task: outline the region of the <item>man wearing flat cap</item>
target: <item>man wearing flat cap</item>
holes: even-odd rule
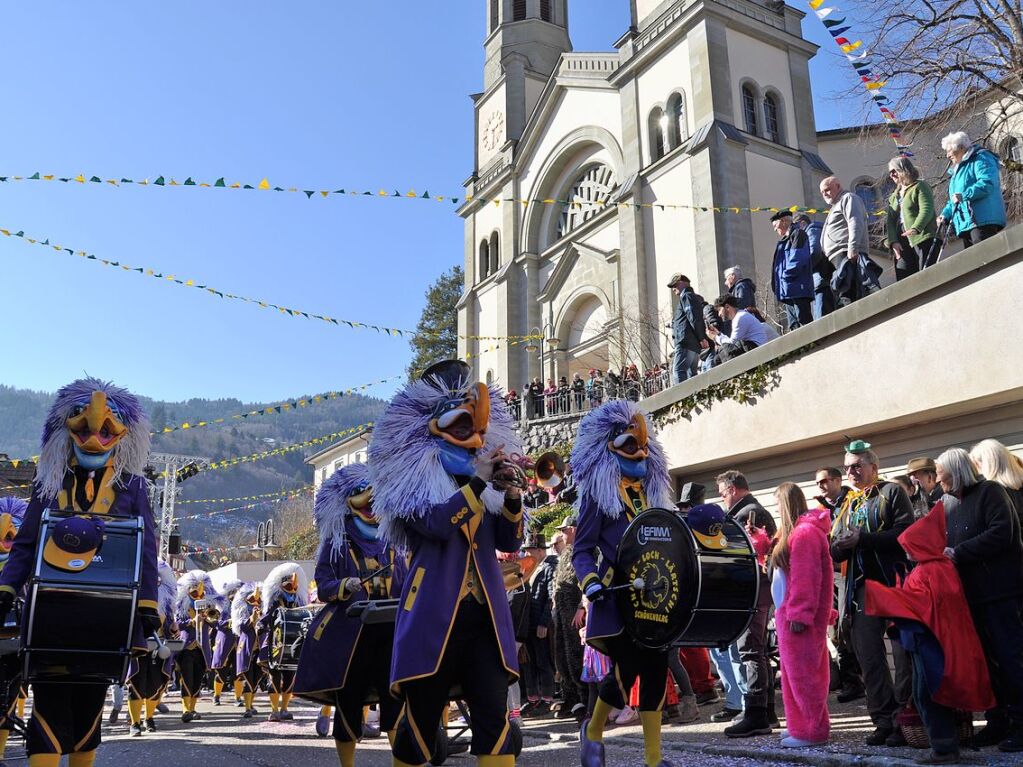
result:
[[[776,245],[772,268],[772,289],[776,300],[784,306],[788,330],[793,330],[812,321],[812,307],[814,296],[812,261],[807,233],[799,227],[792,227],[792,212],[783,209],[771,217],[772,226],[779,239]]]
[[[673,373],[673,383],[679,383],[696,375],[700,350],[708,347],[703,316],[703,308],[704,300],[692,289],[689,278],[680,273],[676,273],[669,279],[668,286],[678,298],[672,321],[672,330],[674,346]]]

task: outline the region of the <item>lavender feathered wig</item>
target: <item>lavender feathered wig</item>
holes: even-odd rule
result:
[[[18,528],[23,521],[28,505],[26,501],[22,499],[9,496],[0,497],[0,514],[9,514],[13,519]]]
[[[347,499],[369,485],[370,477],[368,465],[364,463],[352,463],[334,472],[328,479],[324,481],[316,495],[313,514],[320,540],[318,556],[326,546],[330,548],[332,561],[336,561],[344,548],[346,537],[345,522],[351,512]]]
[[[619,491],[622,475],[617,456],[609,450],[608,444],[616,427],[626,428],[635,416],[646,417],[637,405],[629,400],[614,400],[606,403],[588,413],[580,422],[570,461],[579,494],[579,504],[588,496],[605,516],[615,520],[622,512],[622,502]],[[647,474],[642,483],[650,507],[672,509],[671,485],[663,450],[658,440],[651,434],[648,438]]]
[[[457,491],[458,486],[442,465],[438,442],[428,428],[437,405],[456,397],[467,397],[474,384],[469,378],[462,378],[453,391],[441,380],[427,377],[410,383],[395,395],[382,417],[375,422],[369,453],[370,478],[374,493],[374,512],[380,521],[380,536],[400,549],[407,549],[407,537],[403,521],[422,517],[432,505],[445,501]],[[499,388],[489,387],[490,419],[481,452],[487,453],[503,445],[503,453],[521,453],[521,444]],[[503,506],[503,495],[488,487],[483,500],[488,511],[498,514]]]
[[[35,480],[40,497],[53,498],[59,493],[73,452],[72,442],[66,423],[77,406],[88,405],[94,391],[104,392],[111,407],[117,412],[119,420],[128,428],[128,432],[113,448],[114,480],[122,473],[142,475],[149,455],[150,447],[150,423],[138,398],[125,389],[95,378],[89,377],[74,381],[58,390],[44,425],[40,458]]]

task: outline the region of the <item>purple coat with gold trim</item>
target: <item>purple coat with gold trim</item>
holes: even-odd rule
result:
[[[397,692],[403,682],[432,675],[438,671],[457,610],[471,556],[474,561],[492,618],[502,657],[502,663],[512,681],[518,678],[517,647],[503,578],[495,551],[514,552],[521,546],[523,530],[521,503],[515,501],[496,514],[485,511],[482,499],[485,482],[474,478],[445,501],[434,505],[422,516],[407,518],[405,523],[411,555],[409,573],[399,600],[391,674],[392,691]],[[471,543],[462,529],[470,524],[477,527]]]
[[[221,615],[215,630],[215,636],[211,664],[211,668],[218,669],[227,667],[233,662],[237,645],[237,638],[231,630],[230,602],[222,608]]]
[[[140,571],[139,606],[157,609],[158,589],[157,545],[155,535],[155,528],[144,480],[140,476],[124,473],[113,484],[115,496],[107,516],[137,517],[143,520],[143,533],[142,558]],[[38,489],[34,488],[24,520],[14,541],[10,556],[0,575],[0,587],[18,594],[32,575],[35,564],[35,556],[43,510],[59,508],[55,498],[40,498]],[[136,620],[132,639],[133,649],[145,650],[147,646],[140,622]]]
[[[401,592],[407,573],[406,557],[396,554],[392,547],[387,546],[375,553],[363,549],[357,536],[349,528],[346,545],[341,557],[333,557],[331,546],[321,546],[315,571],[318,599],[326,605],[312,621],[301,651],[294,689],[296,695],[320,702],[333,703],[333,692],[344,688],[352,659],[364,625],[360,619],[346,618],[345,611],[352,602],[370,599],[370,595],[365,586],[353,594],[342,593],[342,582],[349,577],[365,578],[370,574],[360,572],[357,555],[374,559],[382,566],[389,560],[393,565],[387,580],[388,598],[397,598]]]

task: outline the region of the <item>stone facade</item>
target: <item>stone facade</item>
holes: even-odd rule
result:
[[[465,221],[465,291],[458,310],[461,336],[542,335],[540,342],[494,345],[493,340],[462,340],[459,355],[471,354],[480,377],[517,390],[531,377],[558,378],[593,367],[618,369],[627,361],[646,369],[666,359],[669,342],[664,326],[673,312],[673,297],[665,282],[676,271],[689,275],[698,291],[711,299],[723,290],[721,271],[736,262],[767,285],[775,238],[766,218],[657,208],[658,203],[700,206],[779,205],[779,190],[784,190],[784,204],[812,204],[828,168],[818,155],[807,63],[817,49],[801,37],[801,11],[764,0],[631,0],[632,24],[610,53],[573,53],[567,30],[567,0],[525,3],[526,18],[514,18],[515,2],[496,0],[489,5],[484,92],[475,96],[475,167],[465,186],[470,200],[459,209]]]

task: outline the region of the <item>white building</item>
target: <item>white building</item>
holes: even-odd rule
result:
[[[632,203],[738,207],[786,204],[819,204],[817,187],[829,169],[818,154],[808,63],[818,48],[801,37],[802,12],[773,0],[631,0],[632,24],[610,53],[573,53],[567,26],[567,0],[489,0],[483,92],[475,96],[476,141],[474,170],[465,187],[472,199],[459,209],[465,221],[465,292],[458,309],[460,335],[513,336],[539,329],[546,339],[539,355],[509,343],[478,358],[479,375],[516,389],[531,376],[556,377],[589,368],[615,366],[626,360],[648,368],[665,357],[663,325],[671,319],[672,296],[665,284],[672,272],[684,272],[709,299],[721,292],[721,269],[736,262],[766,284],[775,238],[767,217],[636,207]],[[492,342],[461,341],[459,354],[478,354]],[[542,202],[491,204],[494,198]],[[571,200],[572,204],[543,204],[542,200]]]
[[[315,488],[317,492],[322,482],[337,470],[352,463],[366,463],[368,455],[368,447],[372,431],[371,427],[335,443],[307,458],[305,462],[313,467]]]
[[[608,53],[573,53],[567,25],[567,0],[489,0],[483,92],[475,95],[475,167],[465,186],[471,199],[459,209],[465,221],[465,291],[459,306],[460,355],[472,354],[480,376],[517,390],[532,376],[557,379],[591,367],[616,368],[629,361],[645,369],[667,358],[672,296],[665,284],[672,273],[683,272],[708,301],[723,291],[722,270],[736,263],[757,281],[761,302],[770,291],[770,266],[776,239],[766,215],[634,206],[640,204],[714,207],[823,206],[817,186],[832,170],[875,209],[880,205],[894,146],[883,129],[816,132],[808,62],[818,48],[801,37],[804,13],[777,0],[630,0],[632,24]],[[914,135],[914,150],[926,178],[939,179],[945,166],[939,137],[964,127],[979,139],[992,116],[981,110],[969,125],[947,125],[939,117]],[[1018,115],[989,145],[1004,156],[1023,160],[1023,116]],[[464,340],[465,336],[529,335],[535,328],[544,338],[539,344],[516,344]]]

